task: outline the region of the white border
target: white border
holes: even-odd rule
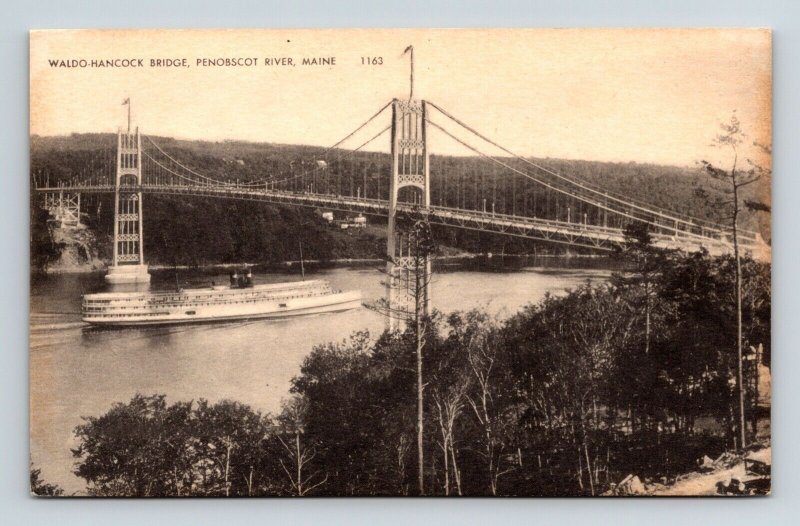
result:
[[[0,507],[4,524],[114,525],[281,524],[286,526],[344,524],[504,524],[508,523],[648,525],[715,524],[784,524],[799,520],[800,482],[797,410],[800,351],[794,312],[800,312],[800,283],[794,262],[800,259],[795,233],[800,223],[800,150],[797,146],[800,46],[800,3],[789,0],[684,0],[662,1],[605,0],[448,2],[435,0],[356,1],[336,2],[219,0],[215,1],[145,0],[103,2],[94,0],[20,1],[4,3],[0,17],[0,104],[2,151],[0,205],[1,276],[3,287],[0,297],[0,390],[0,459]],[[710,27],[771,27],[774,31],[774,232],[773,369],[774,496],[755,500],[703,499],[620,500],[604,499],[467,499],[458,501],[393,499],[233,500],[142,500],[34,499],[27,497],[28,450],[27,413],[28,177],[28,30],[45,28],[282,27],[468,27]]]

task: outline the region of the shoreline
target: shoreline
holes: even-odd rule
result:
[[[504,254],[482,253],[462,253],[464,254],[436,256],[434,260],[441,261],[473,260],[480,258],[491,259],[514,258],[512,259],[529,258],[568,259],[603,259],[608,255],[586,254]],[[239,262],[235,263],[219,263],[199,265],[169,265],[159,264],[149,265],[147,269],[155,271],[178,270],[198,270],[229,269],[242,267],[291,268],[300,264],[301,260],[289,260],[281,262],[265,263]],[[386,260],[382,258],[337,258],[324,260],[317,259],[303,260],[304,265],[338,265],[384,263]],[[65,268],[47,269],[43,274],[52,275],[88,274],[106,272],[108,263],[102,268],[87,267],[75,268]]]

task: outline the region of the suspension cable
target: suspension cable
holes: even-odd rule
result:
[[[153,141],[149,136],[145,135],[144,137],[161,153],[169,159],[180,167],[186,170],[194,175],[218,184],[225,184],[225,182],[218,180],[212,178],[205,175],[199,173],[184,165],[172,157]],[[156,162],[153,158],[148,155],[149,158],[155,162]]]
[[[393,101],[390,101],[385,105],[373,115],[352,132],[342,139],[335,144],[325,150],[322,155],[327,155],[328,152],[339,146],[357,133],[371,122],[376,118],[391,105]]]
[[[390,101],[369,118],[358,126],[355,130],[331,146],[326,148],[319,156],[326,157],[331,150],[335,149],[355,135],[380,115],[394,102]],[[272,181],[268,179],[262,179],[254,182],[249,180],[245,185],[258,186],[265,183],[270,183],[274,184],[281,183],[311,174],[322,168],[318,167],[297,175],[278,181]],[[383,130],[363,144],[352,151],[354,153],[374,140],[391,127],[391,126]],[[343,157],[338,156],[337,161]]]
[[[153,157],[148,152],[143,152],[146,158],[147,158],[161,168],[171,174],[195,184],[199,186],[206,186],[203,181],[196,180],[181,174],[165,166]],[[353,150],[349,151],[348,153],[339,155],[336,160],[338,161],[351,156],[375,140],[388,131],[391,127],[391,124]],[[264,181],[267,182],[276,184],[295,179],[299,177],[310,173],[322,168],[318,167],[303,174],[278,181]],[[232,183],[221,182],[221,186],[232,186]]]
[[[143,151],[144,156],[151,160],[151,161],[164,170],[175,176],[188,181],[194,183],[198,186],[209,186],[202,181],[196,180],[181,174],[167,167],[162,164],[148,153]],[[221,186],[231,186],[231,183],[222,183]]]
[[[606,192],[597,189],[562,175],[555,171],[542,166],[528,159],[513,152],[487,137],[437,105],[429,100],[428,103],[444,115],[475,135],[506,153],[542,171],[567,182],[580,188],[627,206],[674,221],[694,226],[704,226],[702,225],[696,225],[695,221],[699,223],[704,223],[718,229],[723,230],[723,226],[716,222],[697,218],[687,215],[691,221],[675,216],[673,212],[664,209],[658,210],[653,210],[660,208],[650,205],[642,206],[627,198],[620,198]]]
[[[346,154],[340,154],[336,159],[337,162],[343,159],[351,156],[372,142],[391,129],[391,124],[353,150],[351,150]],[[266,182],[273,184],[279,184],[309,175],[324,168],[318,166],[300,174],[276,181],[272,181],[266,180]],[[330,151],[330,147],[329,149],[326,151]]]
[[[229,185],[232,183],[211,178],[203,174],[199,173],[184,165],[164,151],[150,136],[143,135],[158,151],[180,167],[194,175],[201,178],[220,185]],[[369,118],[358,126],[355,130],[322,152],[321,156],[326,156],[329,152],[342,144],[355,135],[385,111],[393,103],[390,101]],[[266,183],[275,183],[267,179],[253,180],[241,183],[239,186],[260,186]],[[387,130],[383,130],[379,134],[360,146],[355,151],[357,151],[376,138]],[[315,170],[313,170],[285,180],[294,179],[311,173]],[[166,168],[159,163],[152,157],[148,155],[151,160],[163,168]]]
[[[428,123],[441,131],[454,140],[475,153],[507,169],[555,191],[570,197],[576,197],[567,190],[559,188],[551,184],[533,176],[526,172],[519,170],[496,158],[484,153],[475,147],[465,142],[434,122],[428,119]],[[666,228],[665,226],[643,218],[634,216],[626,212],[610,208],[602,203],[584,197],[579,199],[599,208],[624,217],[637,221],[646,223],[659,228]],[[696,237],[706,239],[706,237],[686,231],[683,233]]]
[[[621,196],[617,198],[612,194],[602,189],[598,189],[597,185],[591,185],[591,183],[576,181],[560,174],[559,173],[535,163],[529,159],[513,152],[482,134],[475,129],[434,103],[429,101],[429,104],[446,116],[470,132],[506,153],[549,174],[566,181],[571,184],[600,195],[604,197],[610,197],[615,200],[619,201],[626,205],[636,203],[636,201],[626,196]],[[672,212],[664,208],[660,209],[666,212]],[[642,205],[653,206],[643,202]],[[646,209],[649,213],[653,210]],[[661,208],[654,205],[653,208]]]

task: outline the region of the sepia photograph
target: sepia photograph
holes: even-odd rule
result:
[[[30,31],[30,265],[29,372],[30,494],[51,497],[561,497],[762,496],[771,495],[772,32],[763,28],[669,29],[134,29]]]

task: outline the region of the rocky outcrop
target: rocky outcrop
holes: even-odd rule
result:
[[[97,241],[95,235],[90,229],[83,225],[71,226],[64,225],[53,227],[52,233],[54,241],[62,246],[60,258],[48,266],[48,272],[56,273],[85,272],[104,269],[106,265],[98,256]]]

